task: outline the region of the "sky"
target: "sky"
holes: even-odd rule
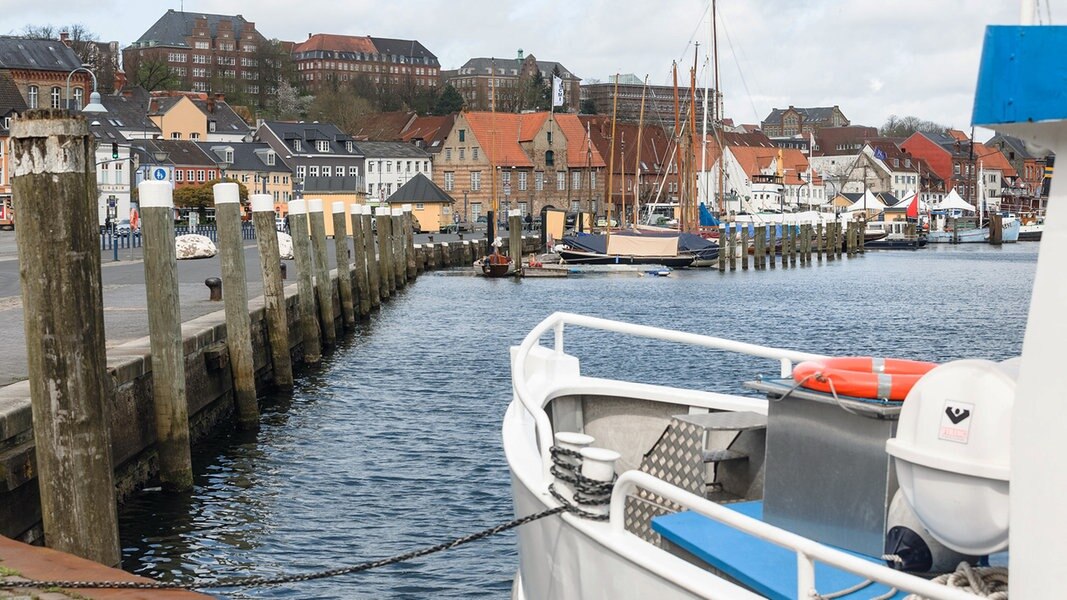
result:
[[[1018,0],[717,0],[720,74],[726,116],[738,123],[759,123],[774,108],[838,105],[853,124],[880,126],[890,114],[909,115],[968,130],[983,31],[987,24],[1017,24],[1021,13]],[[416,39],[438,56],[443,69],[459,68],[470,57],[514,58],[519,49],[540,59],[556,61],[583,79],[605,80],[615,72],[632,73],[657,85],[670,83],[672,61],[680,61],[680,80],[687,80],[696,42],[700,44],[698,65],[701,81],[712,72],[704,55],[710,40],[709,0],[547,0],[520,2],[505,0],[299,0],[184,0],[184,11],[244,15],[266,37],[300,42],[313,32]],[[115,0],[0,0],[0,33],[17,33],[27,25],[82,23],[102,40],[117,40],[122,47],[139,38],[168,8],[181,9],[181,0],[158,2]],[[1067,0],[1027,0],[1036,3],[1043,23],[1067,24]]]

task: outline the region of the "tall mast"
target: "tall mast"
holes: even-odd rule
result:
[[[641,156],[642,144],[643,122],[644,117],[648,75],[646,74],[642,91],[637,137],[637,144],[635,164],[635,184],[632,221],[635,228],[638,226],[639,205],[639,199],[641,168]]]
[[[712,0],[712,13],[711,17],[714,64],[714,79],[715,103],[714,118],[720,134],[724,133],[722,125],[721,102],[718,55],[717,50],[717,21],[716,0]],[[724,173],[725,165],[725,143],[719,143],[719,156],[718,183],[717,189],[719,198],[719,209],[720,217],[725,216],[727,211],[725,204],[726,198],[724,189],[725,181]]]
[[[697,43],[694,52],[694,61],[690,73],[690,122],[686,148],[688,169],[687,174],[687,187],[689,191],[687,204],[690,214],[687,231],[692,232],[699,229],[698,204],[696,197],[697,188],[695,167],[696,163],[694,154],[695,146],[693,138],[696,131],[696,71],[697,67],[699,43]]]
[[[610,240],[610,228],[612,209],[613,177],[614,149],[615,145],[616,125],[619,75],[618,72],[615,77],[615,83],[613,95],[613,111],[611,133],[611,138],[609,150],[608,183],[605,191],[607,207],[606,208],[606,240]]]
[[[496,148],[495,105],[495,69],[495,58],[491,58],[490,91],[491,123],[491,141],[492,145],[491,152],[486,152],[489,159],[489,174],[491,181],[491,200],[490,205],[493,211],[493,219],[499,220],[499,213],[498,200],[496,186],[496,169],[494,158]],[[488,224],[489,229],[492,230],[492,224]]]
[[[619,152],[620,172],[620,207],[619,220],[620,224],[624,224],[625,220],[627,181],[625,170],[625,130],[620,133],[620,148]],[[609,218],[607,226],[610,230],[611,223]]]
[[[677,162],[676,166],[680,167],[683,160],[681,149],[681,117],[679,101],[677,63],[676,61],[672,63],[673,77],[674,111],[674,126],[673,140],[676,150],[676,158]],[[679,185],[679,229],[685,231],[686,214],[684,200],[682,194],[682,180],[676,176],[676,180]],[[675,172],[681,172],[682,168],[677,168]]]
[[[590,121],[586,121],[587,133],[586,143],[587,165],[587,175],[589,179],[589,191],[588,195],[589,209],[590,213],[594,213],[593,208],[593,202],[592,167],[591,160],[592,156],[591,135]]]

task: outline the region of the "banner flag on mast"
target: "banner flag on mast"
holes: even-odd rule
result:
[[[564,105],[564,94],[562,78],[553,75],[552,90],[552,107],[560,107]]]

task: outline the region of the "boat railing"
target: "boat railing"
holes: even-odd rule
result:
[[[620,474],[612,493],[609,524],[617,535],[622,535],[625,530],[625,500],[639,488],[672,501],[686,509],[702,515],[734,529],[794,552],[797,560],[796,598],[821,598],[816,591],[815,566],[817,562],[850,572],[866,579],[934,600],[976,600],[974,595],[896,570],[835,549],[743,514],[672,485],[645,472],[631,470]]]
[[[701,347],[779,361],[781,377],[791,377],[794,362],[823,358],[822,355],[769,347],[710,336],[629,323],[563,312],[556,312],[545,319],[531,330],[515,352],[512,364],[512,379],[515,396],[535,421],[535,434],[539,448],[545,485],[552,481],[550,449],[553,443],[553,430],[542,399],[533,397],[525,375],[526,360],[530,351],[541,344],[539,339],[550,331],[554,332],[554,353],[559,356],[564,355],[564,331],[566,325],[570,325],[652,339]]]

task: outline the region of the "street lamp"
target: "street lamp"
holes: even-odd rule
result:
[[[66,95],[68,110],[70,106],[70,85],[71,77],[76,73],[82,71],[86,72],[91,76],[93,85],[93,90],[90,95],[89,103],[80,111],[86,113],[106,113],[107,109],[101,104],[101,97],[97,90],[97,79],[94,73],[85,66],[81,66],[74,69],[68,74],[66,84]]]

